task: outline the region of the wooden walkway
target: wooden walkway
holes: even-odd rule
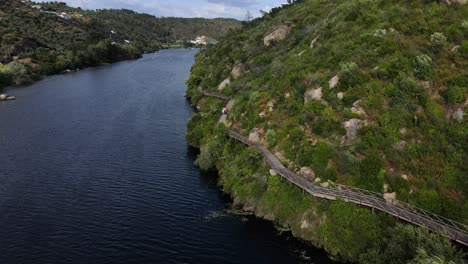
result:
[[[377,193],[344,185],[334,184],[327,188],[315,184],[303,177],[286,168],[266,147],[256,142],[251,141],[246,137],[235,131],[230,129],[226,129],[228,135],[232,138],[257,149],[271,168],[279,174],[283,178],[315,197],[330,200],[335,200],[340,199],[387,213],[412,224],[425,227],[432,231],[437,232],[463,245],[468,246],[468,226],[431,213],[415,207],[403,202],[396,200],[390,202],[384,199],[382,194]],[[211,96],[230,101],[229,103],[233,102],[230,97],[222,96],[219,94],[203,92],[200,88],[200,91],[206,96]],[[224,116],[224,123],[226,118]]]
[[[211,97],[215,97],[220,99],[222,100],[226,100],[226,101],[231,99],[230,97],[222,94],[221,93],[207,92],[203,90],[199,87],[198,89],[200,93],[204,95],[205,96]]]

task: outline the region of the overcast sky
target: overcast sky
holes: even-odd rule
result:
[[[267,11],[273,7],[278,6],[286,2],[286,0],[59,0],[75,7],[81,7],[86,9],[121,8],[125,8],[158,16],[196,17],[204,17],[208,18],[221,17],[228,17],[242,20],[245,18],[247,10],[251,12],[253,16],[259,16],[259,9]]]

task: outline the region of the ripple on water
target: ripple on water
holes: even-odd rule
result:
[[[221,195],[215,180],[216,175],[202,174],[193,165],[194,154],[185,141],[186,123],[192,111],[184,96],[186,87],[184,83],[194,59],[195,50],[167,50],[159,53],[146,55],[143,59],[84,70],[77,73],[51,77],[27,87],[8,91],[19,98],[14,102],[0,105],[0,119],[4,125],[0,125],[0,183],[0,263],[127,263],[302,263],[305,255],[324,264],[328,262],[322,251],[308,250],[306,255],[302,253],[307,247],[285,235],[278,235],[272,224],[249,216],[239,216],[225,212],[225,197]]]

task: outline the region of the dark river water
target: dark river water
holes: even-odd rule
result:
[[[18,97],[16,101],[0,103],[0,264],[19,263],[123,263],[127,264],[156,263],[331,263],[324,252],[294,239],[287,233],[280,234],[270,222],[228,213],[229,202],[216,185],[216,175],[202,173],[193,164],[196,153],[188,147],[185,138],[186,122],[193,111],[184,97],[186,87],[183,82],[188,76],[196,50],[165,50],[134,61],[128,61],[69,74],[47,78],[28,87],[12,89],[7,92]]]

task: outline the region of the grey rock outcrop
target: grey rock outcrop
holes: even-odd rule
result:
[[[242,68],[243,68],[242,64],[236,64],[233,68],[231,72],[231,77],[232,75],[233,79],[237,79],[241,76],[242,72]]]
[[[319,87],[319,88],[306,91],[306,92],[304,95],[304,102],[306,103],[312,100],[316,100],[320,101],[321,100],[323,95],[322,88],[323,87]]]
[[[10,96],[6,94],[0,94],[0,101],[14,100],[17,98],[14,96]]]
[[[353,103],[353,107],[351,109],[352,112],[359,115],[366,115],[366,113],[364,109],[360,106],[362,102],[362,100],[359,100]]]
[[[303,167],[299,170],[298,174],[312,181],[315,179],[315,172],[312,168],[308,167]]]
[[[331,80],[330,78],[329,85],[330,89],[333,89],[338,84],[340,79],[338,75],[335,75]]]
[[[403,140],[399,142],[392,145],[393,149],[400,151],[404,150],[405,146],[406,148],[407,142]]]
[[[339,92],[338,94],[337,92],[337,97],[340,101],[341,100],[344,98],[344,93],[343,92]]]
[[[271,101],[267,103],[269,113],[270,112],[272,112],[274,110],[275,102],[273,101]]]
[[[222,81],[218,87],[219,92],[220,91],[224,89],[226,86],[230,85],[231,82],[229,78],[226,78],[223,82]]]
[[[358,119],[352,119],[343,123],[343,125],[346,130],[346,135],[344,139],[346,143],[347,142],[354,140],[356,137],[358,130],[362,127],[366,125],[367,125],[367,121],[365,121]]]
[[[454,112],[452,116],[458,123],[462,123],[464,119],[464,110],[461,108],[458,109],[458,110]]]
[[[264,41],[264,45],[267,47],[271,46],[274,42],[282,41],[282,40],[286,39],[287,35],[291,32],[292,27],[290,25],[286,25],[286,24],[278,27],[266,36],[265,35]]]
[[[394,193],[384,193],[383,196],[386,202],[389,203],[393,204],[396,199],[396,192],[392,192]]]
[[[249,140],[255,142],[259,142],[260,140],[259,132],[255,129],[251,131],[249,135]]]

